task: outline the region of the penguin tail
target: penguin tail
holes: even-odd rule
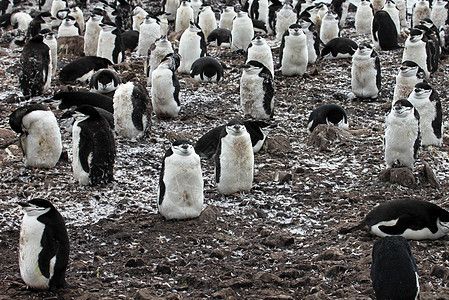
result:
[[[362,229],[362,228],[366,225],[362,222],[357,225],[352,227],[346,228],[342,228],[337,232],[340,234],[345,234],[358,230]]]

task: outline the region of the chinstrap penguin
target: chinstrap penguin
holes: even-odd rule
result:
[[[207,38],[212,31],[217,28],[217,22],[215,17],[215,13],[212,10],[211,6],[205,6],[203,5],[198,17],[198,24],[202,31],[204,35],[205,39],[207,39]]]
[[[404,61],[401,65],[399,72],[396,77],[396,83],[394,88],[393,99],[393,103],[400,99],[407,99],[412,91],[413,91],[417,83],[423,82],[425,76],[424,72],[415,62],[411,61]]]
[[[77,107],[85,104],[90,105],[95,107],[99,107],[113,113],[113,100],[109,97],[105,95],[97,93],[84,91],[70,91],[66,92],[60,92],[56,93],[53,97],[54,100],[62,100],[58,107],[60,109],[67,109],[73,107]]]
[[[222,47],[230,48],[232,36],[231,31],[225,28],[216,28],[208,35],[207,40],[207,44],[212,46],[219,47],[224,46]]]
[[[306,36],[307,40],[308,60],[308,64],[314,64],[317,60],[320,55],[320,40],[317,32],[316,27],[310,19],[306,18],[304,19],[299,20],[299,23],[302,29]]]
[[[339,36],[340,34],[339,22],[337,14],[331,11],[328,11],[325,15],[322,21],[320,29],[320,38],[323,43],[326,44],[333,39]]]
[[[181,32],[189,28],[190,24],[190,23],[193,19],[193,10],[190,4],[190,2],[183,0],[177,10],[176,14],[175,25],[175,32]]]
[[[214,82],[218,82],[222,79],[223,75],[223,67],[220,62],[216,59],[209,56],[199,58],[193,63],[191,68],[190,75],[193,78],[197,81]]]
[[[117,72],[112,69],[105,68],[99,70],[93,74],[89,82],[90,91],[93,92],[109,95],[115,91],[121,83],[121,80]]]
[[[357,5],[357,10],[355,16],[355,22],[356,34],[360,35],[365,34],[369,34],[371,30],[371,25],[372,27],[374,13],[373,11],[373,7],[370,1],[368,0],[361,0],[358,6]]]
[[[138,43],[137,50],[137,56],[148,56],[148,51],[153,43],[160,37],[160,26],[157,22],[157,20],[153,18],[148,14],[144,22],[140,26],[140,30]]]
[[[151,86],[152,75],[153,71],[157,68],[164,57],[170,53],[174,53],[172,45],[170,41],[165,37],[167,36],[162,36],[160,39],[156,40],[154,49],[152,47],[148,57],[147,64],[146,75],[147,73],[147,86]]]
[[[301,76],[305,74],[307,67],[309,59],[308,58],[308,51],[307,38],[302,29],[300,25],[296,24],[292,24],[285,33],[282,38],[279,57],[281,73],[285,76],[292,76],[297,75]]]
[[[428,47],[427,39],[424,35],[424,31],[417,29],[411,29],[408,37],[405,43],[404,51],[403,52],[402,61],[406,61],[408,60],[413,61],[419,65],[424,71],[427,79],[430,75],[431,66],[430,57],[430,50]]]
[[[308,125],[307,127],[309,132],[313,132],[314,128],[321,124],[333,125],[344,129],[348,129],[349,127],[347,115],[344,109],[340,106],[336,104],[325,104],[313,110],[309,116],[308,121]]]
[[[359,46],[352,59],[351,78],[351,89],[355,96],[363,99],[370,98],[377,98],[381,87],[381,73],[379,57],[371,45],[363,43]]]
[[[231,51],[235,51],[242,50],[246,52],[248,47],[252,40],[254,36],[254,31],[253,24],[247,13],[243,11],[239,11],[234,19],[232,28],[231,32],[232,36],[231,43]]]
[[[167,150],[163,159],[160,175],[158,194],[158,211],[166,220],[175,219],[185,219],[198,217],[202,210],[204,194],[203,194],[204,184],[199,155],[195,153],[193,146],[190,141],[183,139],[173,141],[172,147]]]
[[[375,13],[372,24],[372,38],[375,48],[381,50],[391,50],[395,49],[399,47],[398,42],[398,35],[396,27],[393,20],[390,16],[388,12],[382,10]]]
[[[66,287],[65,273],[68,264],[70,247],[68,235],[63,217],[49,201],[37,198],[26,202],[18,202],[25,212],[23,217],[20,230],[19,251],[19,265],[21,277],[27,286],[34,289],[49,289],[53,290]]]
[[[99,37],[97,51],[97,56],[105,58],[109,60],[115,64],[121,63],[124,58],[124,48],[122,39],[122,35],[120,30],[115,23],[108,21],[103,21],[100,25],[102,28],[100,32]]]
[[[272,76],[274,76],[274,66],[272,52],[270,47],[267,43],[265,39],[260,36],[256,36],[252,41],[249,46],[247,50],[247,57],[246,64],[250,61],[258,61],[268,68]]]
[[[113,64],[109,59],[96,56],[85,56],[71,62],[61,69],[59,73],[59,78],[62,83],[68,83],[76,81],[87,82],[91,77],[95,71],[102,69],[107,68]]]
[[[332,59],[347,58],[351,58],[358,48],[357,43],[352,40],[348,38],[337,37],[333,39],[326,44],[321,51],[320,59]]]
[[[189,74],[192,65],[195,60],[206,55],[207,54],[206,43],[204,35],[200,28],[198,28],[195,24],[191,23],[190,27],[184,31],[184,32],[181,36],[179,43],[179,54],[181,58],[180,65],[178,69],[179,73]]]
[[[277,12],[276,15],[276,40],[281,41],[284,34],[289,28],[292,24],[295,24],[297,19],[296,14],[293,10],[293,5],[289,2],[285,2],[283,5],[282,9]]]
[[[91,12],[91,16],[86,23],[84,35],[84,54],[87,56],[95,56],[97,53],[98,44],[99,36],[101,29],[100,25],[104,17],[103,14],[104,12],[101,10],[95,10]]]

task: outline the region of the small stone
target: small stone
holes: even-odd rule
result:
[[[434,173],[432,169],[429,165],[428,163],[424,163],[424,165],[422,169],[420,171],[420,177],[424,180],[422,181],[427,182],[429,183],[431,187],[436,188],[440,188],[440,184]]]
[[[278,276],[270,273],[261,271],[261,272],[256,273],[254,276],[254,280],[256,281],[260,281],[266,283],[273,283],[278,284],[282,283],[282,279]]]
[[[225,254],[223,250],[219,249],[215,249],[211,251],[210,256],[213,257],[220,259],[223,259],[225,256]]]
[[[410,187],[416,187],[416,180],[414,175],[413,174],[411,169],[406,167],[402,167],[398,168],[392,168],[390,172],[390,182],[394,184],[399,184],[403,186]]]
[[[125,267],[129,267],[131,268],[145,266],[145,264],[143,260],[141,259],[130,259],[130,261],[129,259],[125,265]]]
[[[341,265],[336,265],[332,267],[328,269],[328,270],[325,274],[326,277],[331,278],[336,276],[340,273],[346,272],[347,268]]]
[[[278,182],[279,184],[283,184],[291,182],[293,177],[291,173],[285,172],[280,172],[277,174]]]
[[[224,281],[220,283],[220,287],[240,288],[244,287],[248,287],[253,285],[253,281],[252,281],[248,279],[241,278],[237,277],[239,278],[234,278]]]
[[[216,292],[212,294],[212,297],[215,299],[235,299],[236,295],[235,291],[231,288],[229,287],[227,288],[221,289],[221,290]]]
[[[446,268],[442,266],[437,265],[432,268],[430,275],[441,279],[445,277],[446,276],[448,272]]]
[[[344,255],[342,251],[340,249],[336,248],[332,248],[326,250],[317,257],[318,262],[319,261],[326,260],[340,260],[342,259]]]
[[[171,268],[169,266],[165,265],[158,265],[156,268],[156,272],[160,274],[165,274],[170,275],[172,272]]]

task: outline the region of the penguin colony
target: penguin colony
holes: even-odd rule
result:
[[[448,4],[441,0],[435,1],[433,8],[426,0],[419,0],[414,7],[410,30],[404,26],[399,8],[395,12],[390,0],[373,8],[368,1],[362,1],[355,15],[355,27],[357,35],[371,35],[374,46],[361,44],[341,35],[341,24],[345,24],[346,13],[334,9],[345,5],[334,0],[330,5],[298,2],[300,9],[294,19],[290,4],[271,6],[269,1],[255,0],[248,2],[248,8],[237,12],[229,7],[223,11],[219,26],[231,32],[231,50],[239,55],[244,51],[247,56],[246,63],[242,64],[240,82],[240,117],[249,114],[256,124],[234,118],[202,137],[195,147],[186,139],[175,140],[162,158],[156,207],[165,219],[185,219],[198,217],[203,209],[204,187],[199,154],[215,158],[215,180],[219,194],[251,193],[254,176],[254,154],[260,150],[266,137],[265,132],[260,137],[248,128],[255,125],[258,132],[267,127],[260,119],[274,119],[274,78],[281,76],[303,76],[318,58],[352,58],[351,75],[351,88],[357,98],[376,98],[381,94],[380,77],[380,62],[374,50],[385,51],[398,48],[398,34],[407,29],[402,58],[403,64],[397,76],[390,111],[385,122],[385,161],[388,168],[403,166],[413,169],[421,146],[443,146],[443,123],[442,106],[438,94],[432,86],[432,74],[438,71],[441,53],[447,49]],[[23,96],[41,102],[40,96],[49,94],[52,82],[90,84],[91,92],[77,90],[54,93],[53,100],[60,100],[59,110],[75,107],[72,112],[75,119],[72,130],[72,168],[75,181],[83,185],[109,184],[114,180],[115,142],[116,135],[128,139],[142,139],[150,126],[152,113],[149,107],[150,99],[157,118],[177,118],[182,111],[179,82],[176,73],[185,73],[206,82],[218,82],[227,75],[218,59],[206,56],[208,49],[205,41],[216,29],[217,23],[211,7],[206,6],[195,16],[194,3],[167,0],[162,4],[167,19],[176,22],[175,31],[183,31],[176,50],[166,38],[162,16],[150,14],[138,6],[126,11],[115,6],[95,7],[84,27],[84,18],[79,8],[67,9],[63,1],[54,0],[51,7],[44,5],[31,21],[11,19],[11,23],[26,23],[26,42],[21,55],[20,86]],[[359,225],[339,232],[346,233],[368,226],[372,234],[382,237],[373,246],[371,275],[377,299],[396,297],[395,280],[405,280],[411,286],[407,290],[414,299],[419,292],[416,264],[408,244],[403,238],[414,240],[441,238],[449,232],[449,212],[429,202],[417,200],[392,200],[373,209]],[[50,202],[40,199],[20,203],[25,211],[20,234],[19,261],[20,273],[26,285],[35,289],[60,288],[65,286],[65,271],[68,259],[69,243],[63,219]],[[10,127],[18,134],[27,167],[50,168],[56,166],[62,151],[61,137],[54,113],[42,103],[19,107],[10,116]],[[139,82],[122,82],[112,68],[129,59],[123,37],[138,33],[137,56],[147,56],[148,83],[152,92]],[[58,65],[53,34],[57,32],[58,37],[84,36],[85,57],[73,61],[57,71]],[[328,124],[348,129],[348,116],[341,106],[327,103],[313,111],[309,116],[308,129],[311,133],[318,124]],[[254,31],[260,22],[280,43],[279,68],[275,68],[272,47]],[[385,266],[391,266],[389,259],[405,271],[385,284]],[[56,236],[50,240],[42,238],[49,231]],[[402,258],[398,261],[391,258],[391,251]],[[324,45],[319,56],[319,41]],[[105,72],[109,75],[102,78],[98,72]],[[190,5],[188,13],[180,11]],[[156,48],[165,41],[165,48]],[[424,72],[425,80],[420,77],[419,72]]]

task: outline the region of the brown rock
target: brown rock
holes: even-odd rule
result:
[[[331,278],[336,276],[340,273],[346,272],[347,268],[341,265],[335,265],[331,267],[326,271],[325,276]]]
[[[212,294],[212,297],[215,299],[229,299],[227,300],[233,299],[237,299],[235,291],[231,288],[225,288]]]
[[[430,275],[441,279],[447,276],[448,271],[447,268],[444,267],[439,265],[437,265],[432,268]]]
[[[287,136],[278,134],[273,136],[268,136],[265,142],[264,146],[267,152],[273,155],[280,156],[284,156],[288,153],[292,151],[292,150],[289,139]]]
[[[399,168],[392,168],[390,172],[390,182],[394,184],[394,183],[402,185],[408,187],[416,187],[416,180],[414,175],[413,174],[411,169],[406,167],[403,167]]]
[[[220,287],[241,288],[244,287],[248,287],[253,285],[253,281],[251,281],[251,280],[238,277],[239,278],[234,278],[224,281],[220,283]]]
[[[254,281],[260,281],[264,283],[269,283],[280,284],[282,281],[282,279],[276,275],[266,272],[262,271],[260,272],[259,272],[254,275]]]
[[[315,146],[319,148],[319,151],[329,151],[330,144],[338,143],[342,143],[344,144],[352,141],[353,137],[347,130],[342,129],[338,127],[322,124],[320,124],[314,129],[310,136],[308,140],[307,145],[311,146]]]
[[[291,182],[293,177],[291,173],[285,172],[277,172],[276,175],[277,180],[279,184],[284,184],[290,182]]]
[[[341,260],[344,256],[343,252],[338,248],[331,248],[326,250],[317,257],[316,260],[320,261],[323,260]]]
[[[429,183],[431,187],[436,188],[440,188],[440,184],[434,173],[432,169],[429,165],[428,163],[424,163],[424,165],[420,171],[419,174],[422,180],[425,182]]]

